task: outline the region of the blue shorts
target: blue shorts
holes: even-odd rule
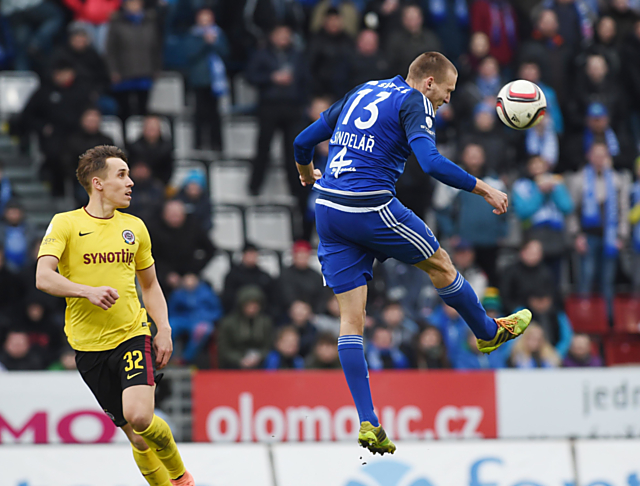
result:
[[[424,222],[395,198],[385,205],[374,208],[347,207],[320,197],[316,202],[316,226],[320,240],[318,255],[326,283],[337,294],[345,292],[366,284],[372,277],[373,264],[375,259],[383,261],[391,257],[408,264],[416,264],[429,258],[438,250],[439,244],[433,233]]]

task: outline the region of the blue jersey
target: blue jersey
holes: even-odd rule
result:
[[[430,137],[435,144],[435,111],[430,101],[420,92],[409,86],[400,75],[391,79],[370,81],[355,88],[322,114],[322,120],[333,132],[331,139],[327,163],[323,177],[315,184],[314,189],[322,194],[353,199],[375,199],[395,196],[395,184],[404,170],[405,163],[412,150],[409,144],[418,137]]]

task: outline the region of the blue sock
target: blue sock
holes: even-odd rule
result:
[[[359,335],[345,335],[338,338],[338,351],[343,370],[359,415],[360,422],[368,421],[376,428],[379,424],[378,419],[374,412],[369,382],[367,363],[364,356],[363,341],[363,337]]]
[[[445,288],[437,289],[438,293],[445,303],[456,310],[471,329],[477,338],[488,341],[494,338],[497,332],[498,327],[494,319],[488,317],[475,292],[475,291],[459,272],[454,282]]]

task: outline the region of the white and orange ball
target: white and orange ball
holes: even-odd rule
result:
[[[524,130],[532,127],[536,125],[544,118],[546,109],[546,99],[541,89],[535,84],[526,80],[516,80],[505,85],[500,91],[497,98],[496,109],[499,117],[504,124],[509,127],[518,130]]]

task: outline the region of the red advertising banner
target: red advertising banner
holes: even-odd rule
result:
[[[357,434],[359,419],[342,371],[279,371],[275,372],[255,371],[203,371],[195,374],[193,380],[193,440],[203,442],[270,442],[293,441],[352,440]],[[494,372],[415,371],[390,371],[371,373],[370,379],[376,411],[388,434],[395,439],[496,438],[496,398]]]

